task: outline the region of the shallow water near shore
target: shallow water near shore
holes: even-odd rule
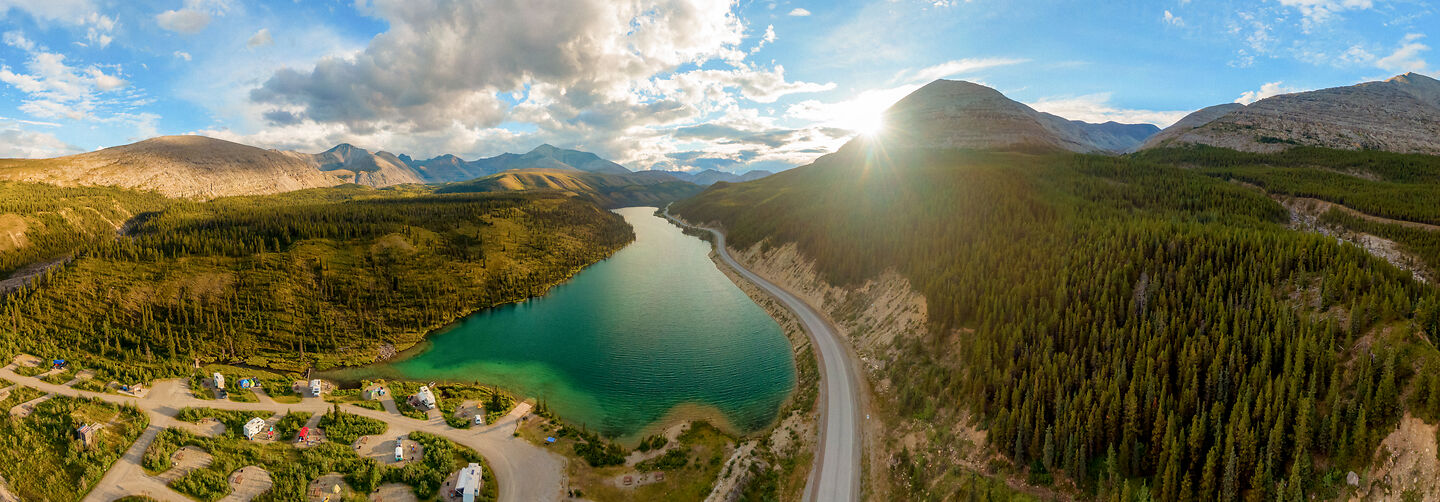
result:
[[[482,311],[428,337],[427,341],[393,362],[332,372],[341,379],[396,378],[474,382],[506,388],[520,395],[540,399],[563,418],[609,436],[632,439],[674,420],[707,419],[732,432],[751,432],[769,425],[796,383],[789,343],[774,320],[726,277],[707,256],[711,246],[654,215],[655,208],[626,208],[617,210],[635,229],[636,241],[609,258],[582,271],[541,298]]]

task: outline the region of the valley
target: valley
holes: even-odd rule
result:
[[[1440,463],[1440,156],[1440,80],[1411,72],[1390,79],[1308,91],[1254,94],[1154,123],[1117,123],[1121,112],[1095,104],[1095,123],[1062,117],[1054,100],[1019,101],[986,84],[932,77],[893,88],[884,110],[852,110],[856,127],[830,150],[806,143],[807,165],[771,172],[797,151],[760,153],[754,146],[808,141],[836,131],[823,127],[789,130],[744,114],[652,134],[627,147],[629,167],[594,153],[541,144],[523,153],[413,157],[345,142],[318,153],[252,146],[198,135],[166,136],[54,158],[0,159],[0,453],[18,459],[0,468],[0,500],[200,500],[453,499],[462,477],[478,500],[1181,500],[1427,500],[1440,492],[1432,478]],[[661,139],[700,142],[733,133],[747,120],[772,130],[714,141],[729,153],[646,150]],[[561,144],[623,150],[606,141],[573,138]],[[823,102],[792,104],[796,114],[821,114]]]

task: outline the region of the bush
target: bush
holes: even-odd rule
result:
[[[324,430],[327,438],[331,441],[347,445],[354,443],[361,436],[383,434],[387,428],[386,424],[381,421],[340,411],[337,404],[332,411],[321,418],[318,426]]]
[[[291,412],[280,419],[275,425],[276,439],[284,441],[289,441],[294,440],[298,432],[310,418],[313,414],[305,412]]]
[[[684,448],[677,448],[669,451],[659,457],[639,463],[636,468],[641,471],[663,470],[668,471],[685,467],[689,462],[688,449]]]
[[[225,496],[230,491],[227,476],[210,469],[199,469],[190,472],[181,477],[176,479],[169,484],[170,487],[179,492],[205,502],[215,501]]]

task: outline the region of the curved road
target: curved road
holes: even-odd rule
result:
[[[184,380],[157,381],[145,399],[83,391],[14,373],[11,366],[0,367],[0,377],[24,386],[59,395],[96,398],[118,404],[131,404],[149,413],[151,425],[92,489],[84,501],[110,501],[125,495],[141,493],[163,500],[188,500],[153,478],[146,476],[139,464],[145,451],[161,429],[176,423],[174,417],[182,407],[206,407],[229,410],[285,412],[300,411],[322,414],[331,410],[332,404],[317,398],[305,397],[299,404],[281,404],[265,398],[263,402],[238,402],[227,400],[204,400],[192,397]],[[385,412],[352,406],[343,407],[345,412],[375,418],[388,424],[386,435],[402,435],[417,430],[441,436],[474,449],[486,459],[496,478],[501,502],[557,501],[561,499],[565,481],[565,459],[557,454],[513,435],[517,421],[527,413],[530,405],[522,403],[507,416],[493,424],[479,429],[454,429],[442,419],[423,421]]]
[[[670,215],[667,205],[663,213],[666,217],[680,225],[707,231],[714,235],[716,253],[733,270],[777,299],[795,314],[818,349],[821,360],[821,437],[816,467],[812,471],[807,483],[804,501],[859,501],[861,470],[860,398],[858,392],[861,380],[844,343],[817,310],[786,290],[766,280],[738,263],[728,252],[724,234],[714,229],[692,225]]]

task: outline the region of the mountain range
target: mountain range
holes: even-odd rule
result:
[[[1268,97],[1248,105],[1232,103],[1200,109],[1162,131],[1152,124],[1088,123],[1041,112],[980,84],[937,79],[901,99],[884,113],[886,128],[877,138],[894,147],[1000,150],[1045,150],[1114,154],[1161,147],[1205,145],[1255,152],[1277,151],[1295,146],[1440,154],[1440,81],[1413,72],[1383,81]],[[740,174],[716,171],[633,171],[593,153],[543,145],[523,154],[509,153],[469,161],[447,154],[424,160],[342,144],[320,153],[269,150],[202,136],[167,136],[86,153],[49,159],[0,159],[0,179],[41,182],[63,185],[106,185],[155,190],[168,196],[201,198],[273,193],[351,183],[380,187],[414,183],[443,184],[477,179],[508,171],[533,169],[618,176],[642,186],[653,180],[686,182],[704,186],[720,182],[746,182],[773,174],[758,170]]]
[[[754,171],[740,175],[712,170],[691,173],[678,171],[651,171],[633,172],[619,164],[589,152],[564,149],[545,144],[523,154],[508,153],[469,161],[448,154],[421,161],[383,151],[374,152],[345,143],[319,153],[269,150],[208,137],[187,135],[158,137],[134,143],[81,154],[48,159],[0,159],[0,179],[68,185],[106,185],[153,190],[171,197],[210,198],[225,196],[266,194],[352,183],[376,187],[410,184],[439,184],[473,180],[512,170],[538,170],[606,175],[605,181],[595,186],[617,186],[623,183],[648,187],[659,182],[679,182],[708,185],[718,181],[739,182],[769,175],[769,171]]]

